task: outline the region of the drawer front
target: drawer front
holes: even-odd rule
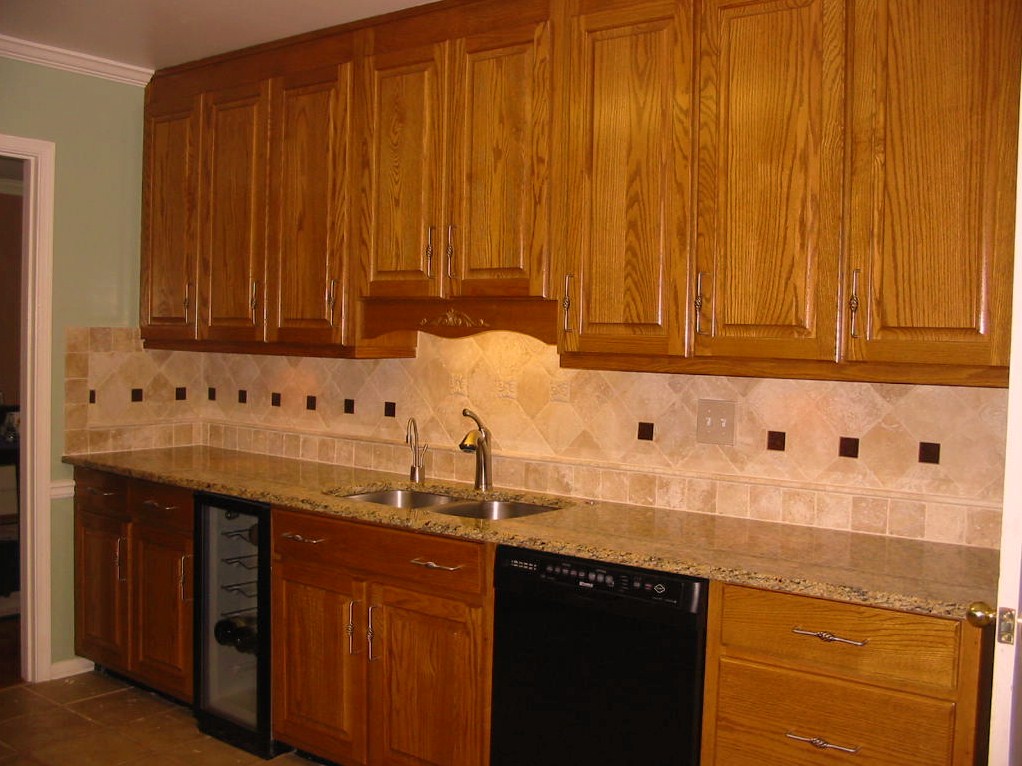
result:
[[[924,616],[727,585],[723,590],[722,649],[724,653],[790,664],[814,672],[828,672],[851,678],[900,686],[908,683],[926,690],[953,694],[957,684],[957,661],[962,623],[956,620]]]
[[[134,479],[129,486],[129,508],[135,520],[156,528],[192,535],[194,524],[194,498],[191,490],[179,487]]]
[[[331,564],[392,577],[430,589],[442,589],[473,594],[482,593],[487,584],[484,544],[361,524],[319,515],[274,509],[273,520],[274,555],[312,563]]]
[[[74,472],[75,488],[75,503],[80,509],[102,514],[122,516],[126,513],[128,480],[123,476],[85,468],[76,467]]]
[[[794,766],[843,763],[935,766],[952,762],[954,703],[839,680],[816,677],[797,671],[768,667],[744,661],[724,659],[720,664],[716,728],[716,763],[720,766]]]

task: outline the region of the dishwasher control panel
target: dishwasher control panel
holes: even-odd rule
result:
[[[707,582],[699,578],[565,556],[538,551],[500,546],[497,551],[496,565],[498,578],[532,579],[584,591],[611,593],[625,597],[657,602],[688,609],[697,606]]]

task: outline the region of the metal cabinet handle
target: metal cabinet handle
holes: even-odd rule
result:
[[[428,569],[448,571],[452,572],[457,571],[463,568],[462,565],[452,566],[446,566],[438,564],[434,561],[424,560],[417,558],[410,561],[412,564],[423,567]]]
[[[117,539],[115,550],[115,554],[114,559],[116,578],[118,582],[126,582],[127,578],[122,575],[122,555],[121,551],[122,543],[126,543],[126,538],[122,536]]]
[[[563,311],[563,322],[562,329],[565,334],[569,334],[573,332],[570,317],[571,300],[570,289],[570,283],[574,276],[573,274],[569,273],[564,276],[563,296],[561,303]]]
[[[455,225],[449,225],[447,229],[446,262],[446,274],[449,279],[455,279],[455,276],[453,268],[453,257],[454,253],[453,234],[455,229]]]
[[[252,280],[251,285],[250,308],[251,308],[254,322],[256,320],[257,296],[258,287],[259,283],[258,280]]]
[[[86,488],[87,493],[94,496],[107,497],[116,496],[118,493],[115,491],[103,491],[91,486]]]
[[[186,554],[181,556],[179,564],[179,585],[180,599],[182,603],[192,602],[193,598],[187,596],[185,591],[186,571],[186,560],[194,557],[193,554]]]
[[[425,251],[426,261],[426,277],[432,280],[433,276],[432,266],[434,253],[433,236],[435,227],[431,226],[427,228],[427,242]]]
[[[187,316],[190,306],[190,302],[191,282],[186,280],[184,287],[183,307],[187,320]]]
[[[336,302],[336,285],[337,281],[335,278],[330,280],[327,292],[326,301],[329,314],[329,322],[332,327],[334,324],[334,310]]]
[[[325,542],[327,538],[309,538],[297,533],[286,532],[282,533],[282,537],[286,539],[301,543],[311,544],[315,545]]]
[[[848,303],[850,318],[850,324],[849,333],[851,338],[858,338],[859,336],[857,325],[857,315],[859,308],[859,297],[858,299],[859,285],[860,269],[854,269],[852,273],[852,281],[851,292]]]
[[[795,627],[791,629],[792,634],[814,637],[822,641],[832,643],[840,643],[861,647],[868,645],[868,639],[860,641],[841,637],[826,631],[812,631],[803,629],[799,627]]]
[[[850,747],[841,746],[828,742],[820,737],[806,737],[798,735],[792,732],[786,732],[785,736],[790,739],[809,744],[821,750],[834,750],[850,754],[855,754],[860,750],[860,746]]]
[[[353,600],[349,602],[348,613],[348,621],[345,627],[345,632],[348,638],[348,651],[349,655],[353,655],[357,654],[354,641],[355,633],[354,611],[357,601]]]
[[[366,636],[368,647],[368,661],[372,662],[378,658],[373,656],[373,641],[375,634],[373,622],[373,615],[376,608],[375,606],[370,606],[368,610],[368,616]]]
[[[702,325],[702,311],[704,303],[703,286],[703,280],[706,272],[699,271],[696,275],[695,294],[694,300],[695,322],[695,334],[707,335],[710,334],[703,330]]]
[[[177,509],[177,506],[169,506],[163,505],[156,501],[151,499],[142,502],[142,507],[163,511],[172,511]]]

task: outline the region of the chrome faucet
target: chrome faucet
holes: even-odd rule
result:
[[[466,407],[462,412],[463,416],[468,417],[475,421],[477,428],[468,432],[459,444],[461,450],[467,452],[474,452],[476,456],[475,490],[488,491],[492,485],[492,468],[490,442],[490,434],[477,415]]]
[[[418,483],[424,479],[424,460],[425,454],[428,449],[428,444],[419,448],[419,438],[417,424],[414,418],[409,418],[407,423],[405,441],[410,447],[412,459],[410,470],[410,481]]]

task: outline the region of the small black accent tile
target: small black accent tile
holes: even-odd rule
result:
[[[392,402],[385,402],[384,407],[384,417],[396,417],[396,403]]]
[[[775,451],[785,451],[786,447],[786,432],[778,431],[767,431],[767,449]]]
[[[840,437],[839,442],[839,456],[850,458],[859,458],[859,439],[852,437]]]
[[[344,414],[354,414],[355,410],[355,400],[351,399],[344,399],[343,404],[343,410]]]
[[[317,406],[317,400],[316,396],[310,395],[306,397],[306,409],[312,411],[316,410]]]
[[[271,406],[276,407],[280,407],[282,398],[280,392],[272,392],[271,395]]]
[[[95,404],[97,400],[96,393],[96,389],[89,389],[89,404]]]
[[[175,401],[183,401],[187,399],[187,391],[186,387],[175,387]]]
[[[940,443],[920,442],[918,459],[920,463],[935,464],[939,464],[940,460]]]
[[[652,441],[654,433],[654,424],[649,422],[638,422],[637,437],[640,440]]]
[[[209,401],[216,401],[217,395],[217,391],[215,387],[209,387],[207,391],[207,396]]]
[[[241,388],[238,392],[238,404],[247,404],[247,391]]]
[[[139,388],[131,388],[131,402],[143,402],[143,389]]]

